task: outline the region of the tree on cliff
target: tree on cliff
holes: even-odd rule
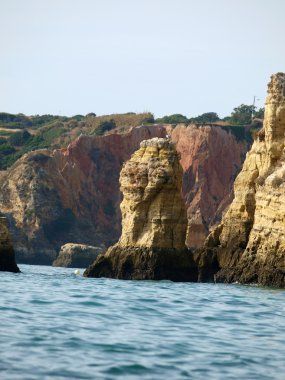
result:
[[[252,119],[255,118],[263,119],[264,115],[264,108],[260,108],[258,111],[254,105],[249,105],[241,104],[241,105],[235,108],[234,109],[230,117],[223,118],[225,119],[223,120],[230,122],[231,124],[238,125],[252,124]]]
[[[157,123],[174,124],[182,123],[186,123],[188,122],[188,118],[186,116],[179,114],[174,114],[172,115],[164,116],[160,118],[157,118],[156,121]]]
[[[254,114],[255,110],[256,107],[252,105],[248,105],[242,104],[238,107],[234,108],[233,112],[231,114],[231,122],[234,124],[250,124],[252,119],[252,115]]]
[[[190,122],[197,123],[209,123],[221,120],[216,112],[206,112],[208,113],[204,113],[196,117],[192,118],[189,119]]]

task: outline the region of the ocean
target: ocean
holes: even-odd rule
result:
[[[1,380],[66,379],[165,379],[218,379],[256,379],[260,380],[285,379],[285,290],[250,286],[215,284],[175,283],[167,281],[124,281],[109,279],[93,279],[74,274],[74,269],[20,265],[21,274],[0,272],[1,301],[0,322],[0,376]]]

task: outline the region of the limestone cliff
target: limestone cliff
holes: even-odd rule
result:
[[[11,240],[6,218],[2,217],[0,217],[0,271],[18,272],[20,271],[15,261],[15,256]]]
[[[285,287],[285,149],[285,74],[279,73],[272,76],[268,88],[268,94],[265,106],[265,116],[263,129],[259,132],[253,145],[245,160],[242,170],[235,181],[234,188],[235,197],[221,224],[207,238],[205,249],[196,253],[198,261],[201,267],[200,279],[204,280],[215,275],[216,281],[229,282],[256,283]],[[211,261],[217,269],[211,269]]]
[[[140,145],[140,149],[133,154],[130,160],[126,162],[122,169],[120,176],[121,190],[124,198],[121,204],[122,220],[122,233],[118,243],[108,249],[106,253],[102,255],[86,270],[85,275],[89,277],[108,277],[126,279],[150,279],[154,280],[165,279],[177,281],[194,281],[197,276],[191,253],[186,248],[185,244],[187,225],[186,209],[181,193],[183,172],[179,162],[179,157],[172,142],[167,139],[156,138],[144,141]]]
[[[245,140],[240,141],[232,134],[218,127],[187,125],[180,124],[175,127],[164,125],[158,125],[135,127],[127,134],[111,134],[103,137],[81,136],[69,145],[68,149],[42,150],[29,153],[16,162],[0,179],[0,209],[7,217],[10,223],[17,262],[36,264],[51,264],[56,257],[62,245],[69,243],[76,243],[99,246],[103,245],[108,246],[115,243],[121,234],[121,225],[119,175],[123,162],[129,159],[132,153],[137,150],[141,141],[155,137],[164,137],[167,133],[175,143],[183,170],[183,196],[186,204],[188,217],[188,232],[187,245],[193,247],[201,245],[207,235],[209,226],[220,220],[223,212],[231,200],[232,184],[236,174],[240,168],[248,145]]]

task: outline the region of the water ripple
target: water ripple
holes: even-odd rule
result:
[[[71,269],[21,265],[22,274],[0,273],[0,280],[2,300],[0,307],[1,318],[0,333],[0,378],[6,380],[60,379],[162,379],[166,378],[181,379],[250,379],[262,380],[283,379],[285,368],[285,337],[284,308],[285,292],[274,289],[250,286],[211,284],[200,284],[145,281],[121,281],[106,279],[88,279],[75,275]]]

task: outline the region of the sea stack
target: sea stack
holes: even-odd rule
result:
[[[123,200],[121,204],[122,220],[122,233],[120,239],[114,246],[110,247],[104,255],[100,255],[92,265],[83,274],[88,277],[106,277],[124,279],[147,280],[197,281],[197,271],[190,252],[185,245],[187,225],[187,221],[185,205],[181,195],[182,179],[182,170],[174,144],[167,139],[161,138],[154,138],[140,142],[140,147],[124,165],[120,174],[120,188],[123,195]]]
[[[265,107],[264,127],[258,132],[253,145],[245,160],[242,170],[235,181],[234,188],[235,197],[228,211],[223,218],[221,223],[208,237],[204,248],[196,253],[196,259],[200,267],[199,281],[204,281],[215,278],[216,282],[227,282],[254,283],[271,286],[285,287],[285,135],[285,73],[278,73],[272,76],[268,88],[268,92]]]
[[[7,221],[5,217],[0,217],[0,271],[6,271],[18,273],[20,271],[16,263],[15,258],[14,250],[11,241]]]

